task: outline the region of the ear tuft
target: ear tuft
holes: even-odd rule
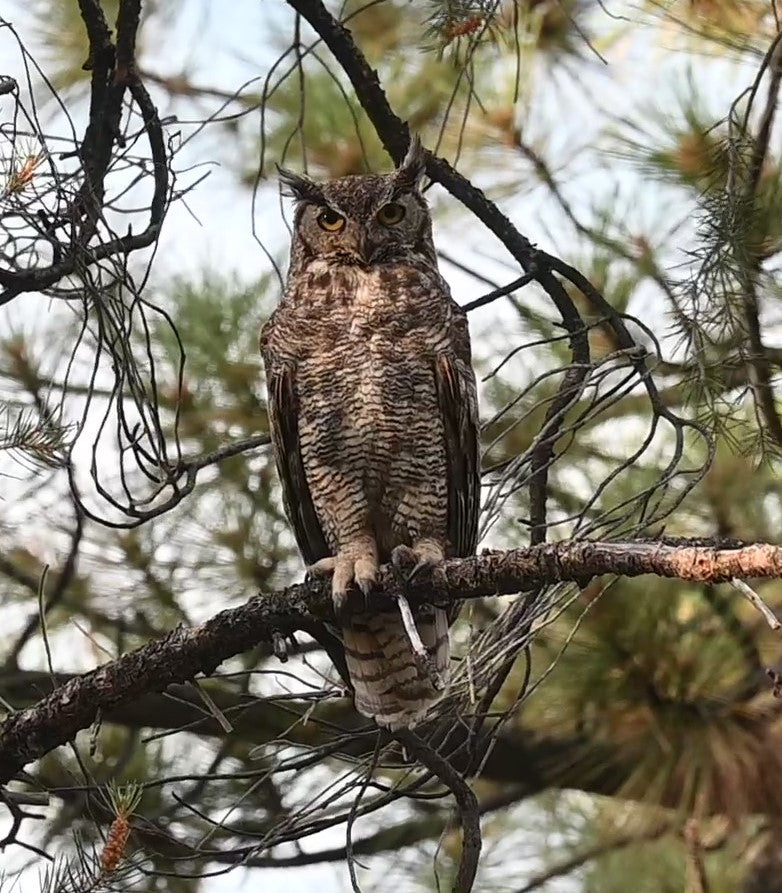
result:
[[[316,204],[326,204],[321,186],[308,178],[277,166],[280,184],[284,195],[293,199],[298,202],[310,202]]]
[[[425,171],[426,157],[426,151],[422,145],[420,139],[417,135],[413,135],[407,152],[401,164],[397,170],[395,180],[396,189],[410,189],[417,188]]]

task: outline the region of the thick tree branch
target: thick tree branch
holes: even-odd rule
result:
[[[618,749],[579,734],[543,735],[531,728],[514,725],[493,736],[491,750],[481,772],[481,778],[514,785],[520,800],[549,788],[570,787],[590,793],[611,795],[617,792],[632,770],[632,763],[625,760]],[[324,701],[313,710],[311,701],[264,699],[238,693],[212,680],[203,683],[216,705],[231,720],[233,742],[249,745],[267,744],[284,736],[286,741],[305,748],[323,746],[332,734],[339,745],[335,752],[350,758],[366,757],[375,745],[372,737],[344,733],[357,732],[366,727],[366,720],[358,715],[347,698]],[[203,704],[192,686],[172,684],[163,693],[151,692],[100,713],[102,721],[133,729],[182,731],[208,738],[223,738],[226,734],[215,718],[204,711]],[[56,674],[54,678],[42,671],[22,671],[0,676],[0,698],[21,708],[32,707],[54,683],[60,688],[81,677],[76,674]],[[458,771],[465,773],[469,770],[469,755],[458,748],[468,729],[450,735],[451,762]],[[307,723],[293,723],[294,717],[309,716]]]
[[[257,596],[239,607],[223,611],[195,628],[178,627],[164,637],[68,682],[33,706],[9,715],[0,726],[0,784],[12,778],[24,765],[68,741],[94,721],[99,711],[108,712],[147,694],[213,671],[221,662],[262,642],[271,642],[275,632],[286,634],[331,619],[331,600],[327,581],[294,585],[281,591]],[[614,574],[634,577],[646,574],[703,582],[723,582],[742,577],[782,578],[782,548],[764,544],[725,549],[682,543],[674,545],[653,541],[616,543],[566,542],[503,552],[486,551],[476,558],[450,560],[445,566],[443,577],[436,586],[413,585],[407,593],[412,602],[447,601],[517,592],[561,581],[587,582],[593,575]],[[369,609],[387,605],[397,586],[392,574],[384,568],[377,594],[370,598]]]

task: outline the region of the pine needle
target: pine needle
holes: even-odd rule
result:
[[[0,405],[0,452],[6,451],[12,454],[19,454],[35,466],[53,468],[63,467],[65,460],[64,454],[68,446],[75,426],[62,423],[54,411],[44,414],[36,409],[22,410],[13,415],[8,406]]]

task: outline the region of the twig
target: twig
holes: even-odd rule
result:
[[[412,648],[414,655],[422,661],[427,660],[427,652],[418,632],[415,621],[409,602],[404,594],[400,593],[396,598],[402,619],[404,628]]]
[[[425,646],[416,627],[415,619],[408,600],[404,593],[400,592],[395,597],[401,614],[403,625],[412,649],[416,662],[421,670],[428,675],[435,688],[440,689],[444,688],[441,675],[438,671],[432,658]]]
[[[39,819],[44,818],[42,814],[30,813],[21,808],[25,805],[46,805],[49,796],[45,794],[41,795],[27,794],[0,787],[0,801],[8,810],[11,817],[11,825],[8,831],[0,840],[0,853],[10,844],[18,844],[40,854],[40,850],[18,840],[18,835],[24,818]]]
[[[535,279],[536,272],[534,267],[530,271],[507,285],[499,287],[480,297],[464,305],[462,309],[467,313],[491,303],[498,298],[511,294],[515,291],[529,283]]]
[[[732,586],[740,592],[762,615],[772,630],[776,630],[782,627],[782,624],[773,612],[753,589],[741,579],[733,578],[730,582]]]
[[[192,684],[211,714],[219,724],[226,734],[231,734],[234,730],[232,725],[223,712],[217,705],[204,687],[199,684],[198,680],[193,680]]]
[[[376,740],[374,751],[365,776],[353,801],[346,824],[346,839],[345,856],[348,866],[351,884],[354,893],[362,893],[355,871],[355,856],[352,835],[352,831],[360,804],[365,794],[377,765],[381,749],[381,741],[382,735],[378,734]]]
[[[448,761],[413,732],[405,730],[395,732],[394,736],[417,761],[431,771],[453,794],[459,813],[463,836],[460,863],[451,893],[468,893],[473,889],[482,843],[480,824],[480,812],[477,798],[467,783]]]
[[[24,628],[11,649],[5,663],[5,670],[15,669],[18,664],[19,655],[26,644],[38,628],[41,621],[41,613],[45,617],[62,601],[75,577],[79,552],[84,529],[84,514],[79,506],[78,501],[74,500],[75,524],[71,536],[71,542],[68,554],[58,577],[42,608],[42,613],[40,610],[30,616]]]

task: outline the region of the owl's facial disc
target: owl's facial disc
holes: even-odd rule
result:
[[[339,264],[359,266],[365,268],[407,261],[420,252],[431,252],[431,231],[427,209],[418,189],[421,165],[415,164],[388,175],[352,175],[320,184],[295,182],[298,196],[295,225],[296,237],[305,248],[307,258],[330,261]],[[293,190],[294,175],[286,174],[286,182]]]

